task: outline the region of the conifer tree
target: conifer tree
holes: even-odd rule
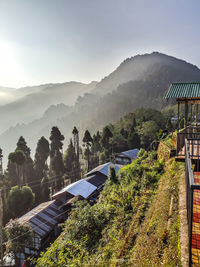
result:
[[[79,156],[79,149],[80,151],[79,144],[79,132],[77,128],[75,126],[72,132],[73,136],[73,137],[74,142],[73,143],[75,155],[74,162],[75,176],[75,180],[79,180],[81,177],[81,170]]]
[[[11,152],[8,157],[9,163],[11,163],[14,165],[7,165],[11,168],[11,172],[12,171],[13,166],[15,170],[14,174],[15,174],[17,178],[14,182],[19,186],[24,182],[24,175],[23,171],[22,166],[25,162],[26,158],[24,152],[21,150],[16,150],[15,152]],[[8,176],[10,173],[10,169],[8,169]]]
[[[72,182],[73,182],[77,179],[78,180],[76,177],[76,174],[78,174],[78,172],[76,168],[76,158],[75,149],[72,142],[72,139],[70,139],[70,144],[68,146],[67,150],[65,152],[64,157],[65,175],[65,179],[70,180]]]
[[[58,128],[59,127],[52,127],[50,138],[51,141],[50,146],[50,175],[54,177],[55,182],[53,182],[53,191],[56,190],[60,190],[62,186],[62,177],[64,173],[64,168],[62,156],[62,151],[64,136],[63,136]]]
[[[34,191],[36,199],[36,203],[42,202],[41,201],[41,193],[43,189],[42,188],[43,184],[42,186],[41,182],[44,176],[45,177],[46,177],[46,173],[48,169],[47,161],[49,154],[49,144],[48,140],[44,137],[42,136],[38,141],[35,155],[34,166],[36,176],[37,184],[39,185],[34,187]]]
[[[89,131],[87,130],[86,129],[83,139],[83,146],[87,147],[85,149],[85,150],[84,154],[86,159],[87,159],[87,169],[89,172],[90,168],[90,159],[91,153],[90,148],[92,144],[93,140]]]

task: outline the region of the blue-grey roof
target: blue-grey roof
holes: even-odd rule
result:
[[[29,224],[33,231],[43,238],[45,236],[54,229],[55,226],[59,223],[62,216],[63,210],[59,208],[58,203],[56,200],[52,200],[54,201],[50,201],[42,203],[21,217],[16,220],[21,224],[29,223]]]
[[[130,158],[130,159],[137,158],[137,155],[139,151],[139,149],[133,149],[131,150],[130,150],[122,152],[120,153],[122,154]]]
[[[111,163],[112,162],[109,162],[98,166],[86,174],[88,176],[89,176],[97,172],[101,173],[106,176],[108,176],[108,174],[110,166],[113,166],[115,169],[116,174],[121,167],[120,165]]]
[[[80,180],[69,185],[64,188],[55,194],[53,195],[53,199],[56,196],[63,194],[65,192],[67,192],[74,196],[82,195],[81,196],[85,199],[94,192],[97,188],[97,187],[83,179]]]
[[[190,82],[186,83],[172,83],[165,97],[166,99],[173,98],[191,98],[200,97],[200,82]]]

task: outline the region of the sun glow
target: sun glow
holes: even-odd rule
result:
[[[16,87],[15,81],[20,81],[20,69],[18,64],[17,63],[17,59],[15,50],[13,46],[9,43],[5,41],[1,40],[0,41],[0,86]]]

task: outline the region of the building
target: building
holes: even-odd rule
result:
[[[139,149],[135,148],[137,149],[134,149],[122,152],[115,155],[115,163],[117,164],[124,165],[131,164],[131,162],[135,160],[136,158],[137,160],[137,154],[138,156]]]
[[[115,169],[116,174],[122,166],[118,164],[114,164],[110,162],[103,164],[98,166],[86,174],[86,176],[85,180],[97,187],[98,189],[103,186],[106,181],[108,177],[110,167],[114,167]]]
[[[67,203],[66,202],[74,197],[78,196],[82,196],[84,200],[85,199],[88,199],[93,192],[98,188],[84,179],[82,179],[69,185],[64,188],[52,196],[53,199],[57,199],[63,203]]]
[[[22,225],[29,224],[33,232],[33,242],[32,247],[25,247],[24,251],[16,256],[22,266],[25,259],[30,256],[37,256],[41,250],[47,247],[49,243],[54,241],[56,237],[60,234],[61,230],[58,224],[64,221],[64,212],[61,206],[62,202],[58,200],[54,200],[42,203],[21,217],[15,220],[17,222]],[[12,227],[12,222],[8,223],[6,227]]]

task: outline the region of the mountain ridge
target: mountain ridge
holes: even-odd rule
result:
[[[172,82],[188,82],[200,80],[200,71],[197,66],[191,64],[179,59],[156,52],[156,53],[141,55],[136,56],[137,62],[135,61],[135,57],[128,59],[121,63],[124,72],[120,72],[122,67],[117,68],[113,77],[113,72],[94,86],[90,91],[77,98],[74,106],[69,106],[62,101],[64,106],[56,106],[61,103],[53,103],[54,107],[51,113],[43,111],[41,116],[31,122],[12,127],[3,132],[0,136],[0,143],[5,153],[5,157],[13,150],[20,135],[24,136],[33,152],[38,139],[43,135],[48,138],[52,126],[57,125],[65,136],[65,146],[70,137],[72,130],[75,124],[80,132],[80,137],[87,128],[93,133],[110,123],[114,123],[127,113],[131,112],[135,109],[143,106],[160,109],[174,102],[166,102],[163,98],[169,86]],[[115,79],[116,76],[124,78],[122,79]],[[122,74],[126,73],[125,78]]]

